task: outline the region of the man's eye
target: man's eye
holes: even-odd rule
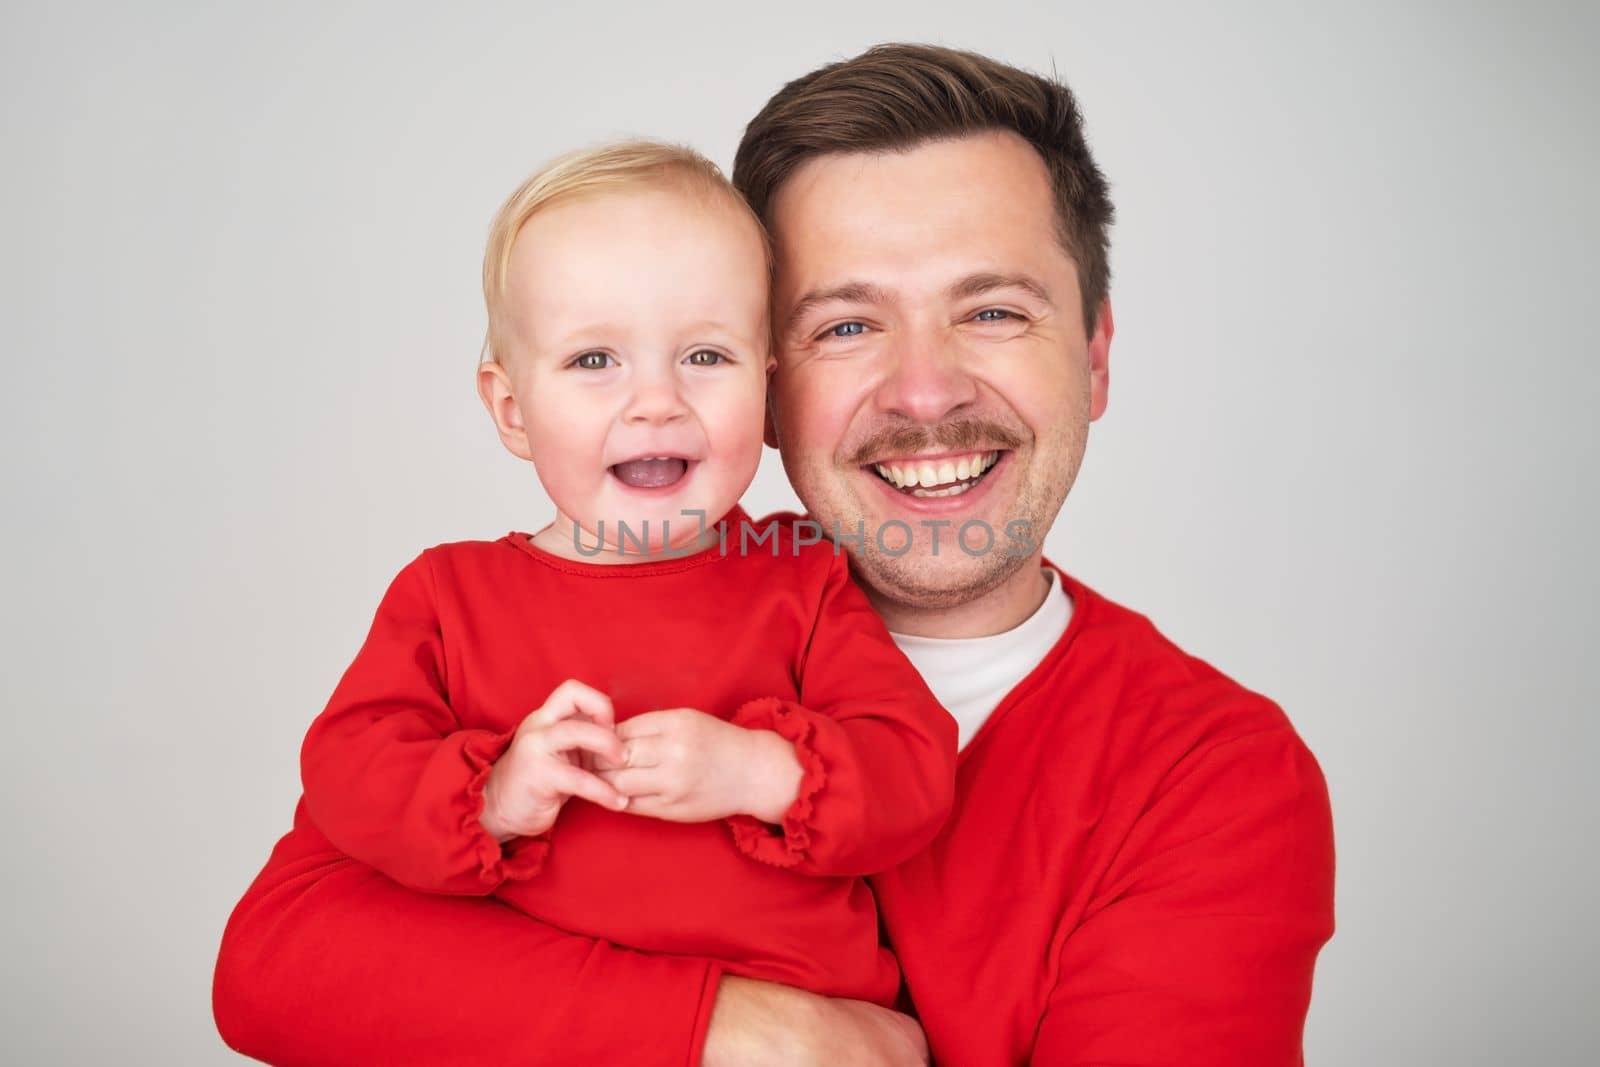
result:
[[[1012,312],[1002,309],[993,308],[982,310],[973,317],[979,321],[993,322],[1015,317]]]
[[[692,365],[701,366],[709,366],[726,361],[726,357],[721,353],[710,350],[699,350],[690,354],[686,361]]]
[[[857,336],[865,332],[865,327],[863,323],[853,321],[839,324],[832,327],[826,332],[827,336],[838,337],[846,337]]]
[[[572,365],[581,369],[599,370],[604,369],[612,363],[612,358],[608,353],[600,352],[586,352],[579,355],[572,361]]]

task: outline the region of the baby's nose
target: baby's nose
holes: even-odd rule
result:
[[[675,382],[670,378],[638,382],[630,397],[624,416],[626,422],[663,423],[687,416],[688,408]]]

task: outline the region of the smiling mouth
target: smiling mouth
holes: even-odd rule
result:
[[[680,457],[660,456],[656,457],[643,457],[614,464],[609,469],[612,475],[628,487],[643,489],[656,489],[669,487],[678,483],[687,475],[690,461]]]
[[[912,458],[874,463],[868,466],[877,476],[901,493],[918,498],[932,498],[954,496],[965,493],[982,481],[1004,455],[1006,449],[923,460]]]

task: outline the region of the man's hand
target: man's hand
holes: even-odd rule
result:
[[[704,1047],[701,1067],[924,1067],[929,1061],[926,1040],[919,1025],[909,1017],[864,1001],[829,998],[778,984],[726,975],[721,979]]]
[[[616,733],[623,743],[624,758],[613,762],[603,756],[594,763],[600,778],[628,798],[631,813],[677,822],[705,822],[743,813],[777,825],[797,796],[802,770],[791,743],[772,731],[745,729],[698,710],[682,708],[639,714],[617,726]]]
[[[575,680],[567,680],[553,690],[544,705],[529,714],[518,727],[511,744],[491,770],[484,789],[484,807],[479,819],[487,832],[502,842],[516,836],[530,836],[548,831],[568,797],[579,796],[615,811],[627,807],[627,798],[586,768],[591,761],[623,759],[622,743],[615,732],[613,707],[608,696]]]

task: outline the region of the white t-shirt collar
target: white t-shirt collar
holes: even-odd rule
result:
[[[1054,570],[1045,566],[1042,570],[1051,587],[1039,609],[1013,629],[997,634],[972,638],[937,638],[891,633],[893,640],[918,670],[930,689],[957,721],[959,728],[958,747],[964,747],[1005,697],[1043,660],[1069,626],[1073,603]]]

